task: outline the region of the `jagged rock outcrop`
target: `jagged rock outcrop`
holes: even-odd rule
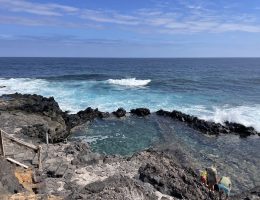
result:
[[[136,115],[139,116],[143,117],[149,115],[150,114],[150,110],[146,108],[135,108],[137,109],[133,109],[130,111],[131,113]]]
[[[14,93],[16,94],[4,95],[0,97],[0,109],[1,117],[0,126],[3,128],[7,126],[7,131],[14,132],[19,129],[21,133],[31,137],[36,137],[45,140],[46,136],[46,133],[48,133],[50,143],[51,142],[60,142],[68,137],[72,128],[81,124],[83,124],[96,118],[104,118],[109,116],[109,113],[100,112],[98,109],[93,109],[89,107],[82,111],[80,111],[76,114],[70,114],[61,110],[58,104],[53,97],[48,98],[37,95],[24,94]]]
[[[63,141],[64,139],[68,137],[69,133],[65,128],[65,127],[59,124],[57,124],[56,123],[55,128],[52,128],[46,124],[35,124],[31,125],[23,127],[22,128],[20,132],[21,133],[30,137],[39,138],[43,140],[44,141],[46,141],[46,134],[48,134],[48,138],[50,143],[55,143]]]
[[[209,121],[206,121],[190,115],[185,114],[181,112],[175,110],[171,112],[162,110],[160,110],[156,112],[156,114],[162,116],[167,116],[185,123],[191,127],[200,131],[206,134],[213,135],[219,135],[220,133],[225,134],[231,133],[239,135],[242,137],[246,137],[248,136],[257,134],[260,135],[255,129],[251,127],[247,127],[243,125],[235,123],[225,122],[225,125],[222,125],[222,124]]]
[[[67,154],[71,154],[75,155],[79,153],[80,152],[82,152],[82,154],[86,154],[90,152],[91,152],[90,147],[88,144],[81,142],[74,142],[72,143],[64,149],[64,152],[67,156]]]
[[[59,142],[63,140],[69,135],[69,130],[64,119],[64,112],[60,109],[58,104],[53,97],[47,98],[37,95],[22,94],[14,93],[16,94],[4,95],[0,97],[0,104],[1,120],[0,124],[3,129],[8,125],[7,131],[12,133],[18,130],[28,136],[39,138],[45,140],[46,133],[50,134],[49,135],[50,142]]]
[[[168,157],[165,153],[155,152],[151,152],[153,156],[156,156],[156,159],[150,159],[140,167],[139,172],[141,181],[149,183],[154,186],[154,188],[162,193],[167,195],[172,196],[177,199],[186,199],[193,200],[202,199],[200,200],[207,199],[218,199],[214,195],[210,193],[206,187],[200,183],[198,175],[190,168],[188,168],[182,165],[174,158]]]
[[[225,122],[225,125],[228,129],[231,132],[239,134],[242,137],[246,137],[252,135],[259,134],[260,136],[260,133],[256,133],[258,132],[252,127],[247,127],[241,124],[229,122]]]
[[[118,175],[119,176],[114,176],[110,177],[103,181],[98,181],[85,186],[83,189],[78,192],[74,192],[73,194],[66,198],[67,200],[72,199],[82,199],[86,200],[90,199],[93,200],[103,199],[110,200],[123,200],[121,199],[134,200],[138,199],[147,200],[155,200],[159,199],[152,193],[154,193],[152,188],[146,187],[144,186],[142,182],[138,181],[139,180],[132,179],[126,176],[122,176]]]
[[[75,158],[70,162],[74,165],[93,165],[102,163],[103,161],[104,156],[100,154],[92,152],[85,153],[84,151],[82,152]]]
[[[15,170],[14,166],[7,161],[3,159],[0,156],[0,198],[1,200],[1,195],[10,194],[16,194],[16,193],[24,191],[24,189],[22,185],[20,184],[18,180],[15,176]]]
[[[4,95],[1,97],[0,108],[1,111],[22,111],[24,112],[38,114],[46,116],[51,118],[56,121],[62,122],[63,120],[63,116],[62,118],[63,113],[58,104],[54,99],[55,98],[51,97],[47,98],[40,95],[36,95],[15,93],[15,94]]]
[[[122,108],[118,108],[117,110],[113,112],[114,115],[119,118],[122,117],[124,117],[126,114],[126,110]]]
[[[186,167],[180,163],[175,155],[171,156],[167,153],[151,149],[134,154],[131,158],[114,157],[110,156],[106,157],[99,157],[99,162],[81,164],[76,166],[79,166],[83,167],[76,173],[83,173],[79,175],[76,175],[75,179],[80,183],[83,181],[90,182],[89,178],[93,177],[96,181],[90,183],[82,187],[77,186],[75,182],[67,182],[66,187],[72,192],[66,199],[127,199],[131,200],[140,199],[165,199],[169,200],[178,199],[218,199],[214,195],[209,192],[207,188],[200,183],[198,175],[189,167]]]
[[[91,121],[95,119],[96,118],[104,118],[109,117],[109,113],[105,112],[102,112],[97,109],[93,109],[90,107],[89,107],[82,111],[80,111],[76,114],[70,114],[64,113],[63,116],[69,129],[73,128],[74,127],[87,122],[87,121]]]

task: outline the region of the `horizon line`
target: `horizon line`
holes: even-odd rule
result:
[[[215,57],[211,56],[199,57],[201,56],[187,57],[113,57],[91,56],[90,57],[86,56],[0,56],[0,60],[2,58],[83,58],[96,59],[100,58],[101,59],[194,59],[199,58],[197,59],[204,58],[240,58],[260,58],[260,56],[224,56],[217,56]]]

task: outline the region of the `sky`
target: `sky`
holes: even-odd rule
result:
[[[260,0],[158,0],[42,0],[0,0],[0,56],[45,57],[168,57],[260,57]]]

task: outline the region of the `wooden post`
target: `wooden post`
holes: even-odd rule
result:
[[[41,159],[42,155],[41,156],[42,147],[40,146],[38,146],[38,167],[40,172],[42,169],[42,157]]]
[[[2,130],[0,130],[0,144],[1,148],[2,156],[5,157],[5,152],[4,148],[3,135]]]
[[[11,158],[7,157],[6,159],[10,162],[11,162],[25,168],[26,169],[30,168],[28,166],[21,163]]]
[[[47,146],[49,143],[49,139],[48,132],[46,132],[46,142]]]

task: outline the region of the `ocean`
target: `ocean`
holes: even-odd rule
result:
[[[53,96],[63,110],[74,113],[87,107],[97,108],[102,111],[113,111],[122,106],[128,111],[133,108],[146,107],[153,111],[161,109],[172,111],[173,109],[197,116],[203,119],[222,123],[226,120],[243,124],[247,126],[252,126],[260,132],[260,58],[199,58],[159,59],[87,58],[0,58],[0,87],[0,95],[17,92],[24,93],[36,93],[47,97]],[[260,184],[260,156],[259,152],[260,136],[252,136],[245,139],[235,135],[208,136],[200,133],[180,122],[157,116],[153,114],[145,118],[139,118],[135,116],[130,116],[122,119],[110,118],[93,122],[85,125],[85,129],[81,129],[71,136],[70,140],[81,140],[90,143],[93,150],[107,154],[130,155],[141,150],[151,147],[162,149],[174,150],[179,149],[185,153],[196,169],[202,169],[216,163],[220,175],[230,176],[233,184],[232,192],[236,193]]]
[[[147,59],[101,58],[0,58],[0,86],[7,86],[0,89],[0,94],[19,92],[22,93],[33,93],[40,94],[44,96],[54,96],[63,110],[67,110],[74,113],[89,106],[104,111],[115,111],[119,106],[128,110],[139,107],[146,107],[153,111],[161,109],[170,110],[174,109],[185,113],[194,115],[204,119],[222,123],[227,120],[233,122],[237,122],[249,126],[253,126],[258,132],[260,129],[260,58],[211,58]]]

